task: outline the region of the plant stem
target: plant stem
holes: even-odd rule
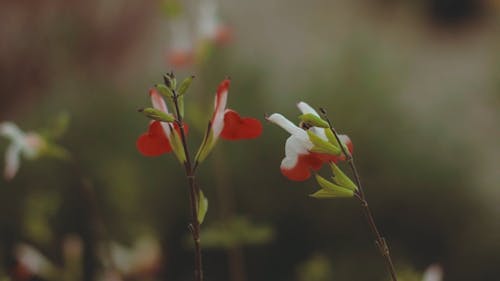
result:
[[[190,204],[192,221],[189,227],[190,232],[191,232],[194,244],[194,262],[195,268],[194,273],[195,281],[202,281],[203,279],[202,257],[200,241],[200,224],[198,220],[198,200],[199,188],[196,183],[195,178],[195,167],[193,167],[190,157],[189,149],[188,149],[186,136],[184,130],[184,126],[183,119],[180,113],[178,102],[178,97],[177,92],[173,89],[173,101],[175,105],[176,115],[176,123],[178,124],[186,160],[185,159],[184,165],[186,176],[188,183],[190,195]]]
[[[380,233],[375,222],[371,211],[367,202],[357,169],[352,155],[344,146],[339,137],[338,134],[329,119],[325,110],[321,108],[320,110],[328,124],[330,129],[334,135],[354,175],[356,184],[358,188],[354,196],[360,201],[364,214],[368,224],[375,238],[375,242],[381,254],[384,258],[385,263],[393,281],[397,281],[396,271],[395,270],[390,253],[388,245],[384,237]]]

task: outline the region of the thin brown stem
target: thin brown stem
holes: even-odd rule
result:
[[[192,221],[189,227],[194,243],[194,262],[195,268],[194,273],[195,281],[202,281],[203,279],[202,257],[200,239],[200,224],[198,220],[198,200],[199,188],[196,183],[195,178],[195,168],[192,164],[189,151],[187,144],[187,139],[184,130],[184,126],[183,119],[180,113],[178,101],[178,96],[175,90],[173,90],[173,101],[175,105],[176,117],[176,123],[178,124],[185,157],[186,158],[184,165],[186,176],[188,182],[190,197],[190,205]]]
[[[388,245],[384,237],[380,233],[378,229],[367,201],[365,197],[364,192],[356,166],[353,157],[349,151],[345,148],[338,135],[332,123],[328,117],[326,111],[321,108],[320,110],[328,124],[330,129],[334,135],[354,175],[355,181],[358,188],[354,196],[360,201],[365,217],[370,228],[375,238],[375,242],[381,254],[384,258],[385,263],[393,281],[397,281],[397,277],[393,262],[390,253]]]

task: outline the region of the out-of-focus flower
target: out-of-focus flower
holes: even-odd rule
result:
[[[311,175],[311,170],[319,170],[323,164],[331,161],[335,163],[342,160],[346,157],[343,153],[330,129],[313,126],[308,123],[303,123],[301,127],[296,125],[279,113],[275,113],[267,117],[267,120],[278,125],[291,134],[287,140],[285,146],[285,158],[282,160],[280,168],[283,175],[292,180],[301,181],[308,179]],[[299,102],[297,105],[300,111],[305,115],[319,118],[318,113],[305,102]],[[339,135],[340,141],[346,146],[351,154],[353,150],[353,146],[351,141],[347,135]]]
[[[17,262],[16,267],[12,270],[13,280],[30,280],[31,276],[35,276],[50,277],[54,272],[55,268],[51,262],[43,255],[37,250],[31,246],[26,244],[20,244],[15,247],[14,252],[14,256]]]
[[[168,25],[170,32],[170,36],[169,47],[166,54],[167,58],[167,63],[172,66],[178,68],[184,67],[193,64],[195,59],[195,54],[194,45],[190,36],[188,23],[186,18],[177,16],[172,19],[168,20]]]
[[[32,132],[28,132],[26,133],[22,131],[12,122],[4,122],[0,124],[0,135],[9,139],[11,143],[9,145],[6,150],[5,161],[4,176],[6,180],[11,180],[16,174],[20,166],[21,155],[27,159],[34,159],[40,155],[40,151],[46,146],[46,142],[39,134]]]
[[[218,13],[217,4],[215,0],[199,0],[199,4],[198,23],[198,31],[200,39],[209,41],[219,45],[225,44],[231,41],[232,37],[232,31],[230,27],[226,25],[221,24],[219,18],[217,14]]]
[[[175,123],[171,123],[155,120],[150,123],[148,131],[139,137],[136,143],[138,150],[145,156],[158,156],[162,154],[171,152],[174,148],[172,144],[174,142],[174,138],[180,138],[179,135],[180,131],[178,127]],[[164,100],[156,88],[151,88],[149,93],[154,108],[166,114],[170,114]],[[187,127],[183,126],[186,133],[187,133]],[[175,149],[182,149],[176,146]]]
[[[438,264],[433,264],[429,266],[425,271],[422,278],[422,281],[442,281],[443,277],[443,271],[442,267]]]
[[[231,42],[233,37],[232,29],[227,25],[222,24],[218,16],[218,6],[216,0],[197,0],[196,13],[196,22],[190,22],[186,13],[182,10],[182,6],[177,1],[169,0],[165,0],[164,4],[170,8],[166,9],[168,18],[167,22],[169,30],[169,45],[166,53],[166,57],[168,65],[178,68],[186,67],[203,61],[208,57],[213,46],[222,46]],[[194,27],[190,29],[190,24]]]
[[[230,79],[225,79],[220,84],[217,89],[214,108],[214,112],[209,123],[209,127],[204,140],[195,158],[196,163],[202,162],[208,155],[218,140],[219,136],[227,140],[234,140],[251,139],[256,138],[262,134],[262,125],[256,118],[242,117],[235,111],[231,109],[226,109],[228,91],[230,83]]]
[[[134,244],[134,245],[131,249],[116,243],[112,243],[110,249],[112,258],[117,268],[122,276],[131,277],[131,276],[144,278],[154,276],[160,270],[162,257],[161,248],[159,242],[153,238],[149,237],[140,237]]]
[[[69,158],[69,153],[63,148],[51,142],[51,139],[58,138],[62,134],[65,129],[63,128],[58,128],[58,123],[54,130],[46,134],[41,134],[34,132],[23,132],[18,126],[11,122],[2,122],[0,125],[0,135],[10,140],[10,143],[6,150],[5,159],[4,178],[7,180],[11,180],[18,172],[20,165],[21,157],[32,160],[42,156],[47,156],[61,159],[65,159]]]

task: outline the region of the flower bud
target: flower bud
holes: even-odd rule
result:
[[[312,126],[317,127],[324,128],[328,128],[329,126],[329,124],[327,122],[316,115],[309,113],[301,115],[300,114],[299,118],[301,121],[306,123]]]
[[[175,117],[172,114],[166,113],[160,110],[153,108],[145,108],[143,109],[139,109],[139,112],[143,113],[145,116],[151,119],[164,122],[171,122],[175,121]]]
[[[185,78],[180,85],[178,91],[178,95],[181,96],[187,91],[190,86],[192,82],[195,77],[196,76],[190,76],[186,78]]]

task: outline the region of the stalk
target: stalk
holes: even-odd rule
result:
[[[200,224],[198,220],[198,200],[199,188],[196,183],[195,178],[195,168],[192,164],[185,134],[183,119],[180,113],[178,101],[178,93],[173,89],[173,101],[175,105],[176,117],[176,122],[179,127],[183,148],[186,160],[185,159],[184,166],[189,189],[191,214],[192,220],[188,227],[192,235],[194,246],[194,275],[195,281],[202,281],[203,279],[202,257],[200,239]]]
[[[360,201],[366,220],[374,236],[376,245],[384,259],[387,269],[393,281],[397,281],[397,277],[393,262],[390,253],[388,245],[384,237],[380,233],[373,217],[372,213],[365,196],[364,192],[356,166],[353,157],[350,152],[346,150],[339,137],[332,123],[328,117],[326,111],[321,107],[320,110],[325,119],[328,123],[330,129],[334,135],[346,158],[346,160],[350,167],[354,176],[356,184],[358,189],[355,193],[355,197]]]

